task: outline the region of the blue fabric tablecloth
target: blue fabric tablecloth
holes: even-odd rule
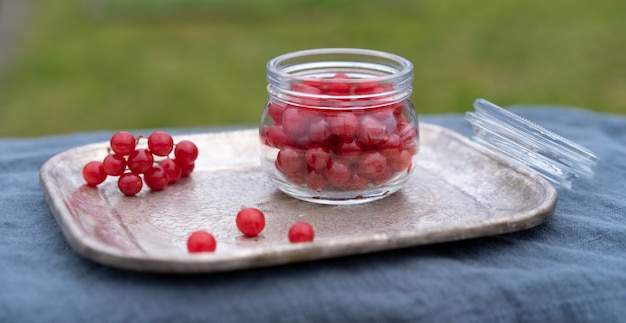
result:
[[[626,314],[626,117],[596,113],[577,108],[518,106],[513,111],[594,151],[600,159],[594,180],[575,180],[572,191],[558,188],[559,200],[553,217],[544,224],[529,230],[498,236],[283,266],[203,275],[158,275],[112,269],[84,259],[71,250],[45,201],[38,179],[39,168],[48,158],[69,148],[109,139],[111,132],[97,132],[24,139],[0,138],[0,322],[186,322],[191,321],[238,322],[346,322],[487,322],[530,321],[544,322],[625,321]],[[421,121],[443,125],[470,137],[472,131],[462,115],[422,116]]]

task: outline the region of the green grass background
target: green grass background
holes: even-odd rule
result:
[[[626,114],[626,0],[583,1],[579,0],[530,1],[526,0],[365,1],[337,0],[81,0],[37,1],[19,55],[0,77],[0,136],[30,136],[100,130],[257,124],[266,100],[265,63],[275,56],[295,50],[325,47],[357,47],[387,51],[409,58],[415,65],[413,102],[419,115],[465,112],[472,109],[473,99],[482,97],[501,105],[540,104],[577,106],[603,112]]]

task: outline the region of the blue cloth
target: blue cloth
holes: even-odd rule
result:
[[[513,111],[594,151],[600,159],[594,180],[575,180],[573,190],[558,189],[559,198],[554,216],[547,222],[533,229],[498,236],[275,267],[199,275],[163,275],[117,270],[84,259],[71,250],[46,203],[38,181],[39,168],[50,157],[70,148],[108,139],[111,132],[97,132],[35,138],[0,138],[0,322],[177,322],[200,321],[231,322],[322,322],[326,321],[375,322],[499,322],[522,321],[553,322],[622,322],[626,316],[626,117],[592,112],[577,108],[517,106]],[[422,116],[421,121],[443,125],[470,137],[471,128],[461,115]]]

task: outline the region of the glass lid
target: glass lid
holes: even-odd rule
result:
[[[580,177],[591,178],[595,175],[592,168],[597,162],[598,158],[589,150],[557,134],[519,116],[484,99],[477,99],[474,103],[475,112],[466,112],[466,118],[473,127],[474,134],[471,139],[484,148],[508,160],[531,169],[550,181],[563,187],[571,189],[573,180]]]

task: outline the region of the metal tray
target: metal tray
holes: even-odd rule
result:
[[[109,178],[97,188],[85,186],[81,174],[82,166],[90,160],[101,160],[106,156],[108,142],[93,144],[68,150],[49,159],[40,169],[40,181],[50,208],[70,245],[79,254],[101,264],[131,270],[172,273],[203,273],[275,265],[459,240],[499,234],[531,228],[547,220],[553,213],[557,199],[556,191],[546,180],[531,171],[515,166],[484,150],[466,138],[446,128],[422,123],[419,161],[410,180],[400,191],[384,199],[360,205],[344,206],[318,205],[294,199],[279,192],[260,170],[258,133],[255,129],[181,136],[174,140],[191,139],[199,146],[200,154],[194,174],[159,192],[143,191],[134,197],[125,197],[117,189],[115,179]],[[259,237],[246,238],[236,229],[235,218],[238,210],[245,206],[257,207],[266,214],[266,228]],[[215,253],[191,254],[186,251],[186,240],[189,233],[199,229],[209,230],[219,243]],[[315,242],[290,244],[287,238],[288,228],[297,220],[307,220],[316,230]]]

